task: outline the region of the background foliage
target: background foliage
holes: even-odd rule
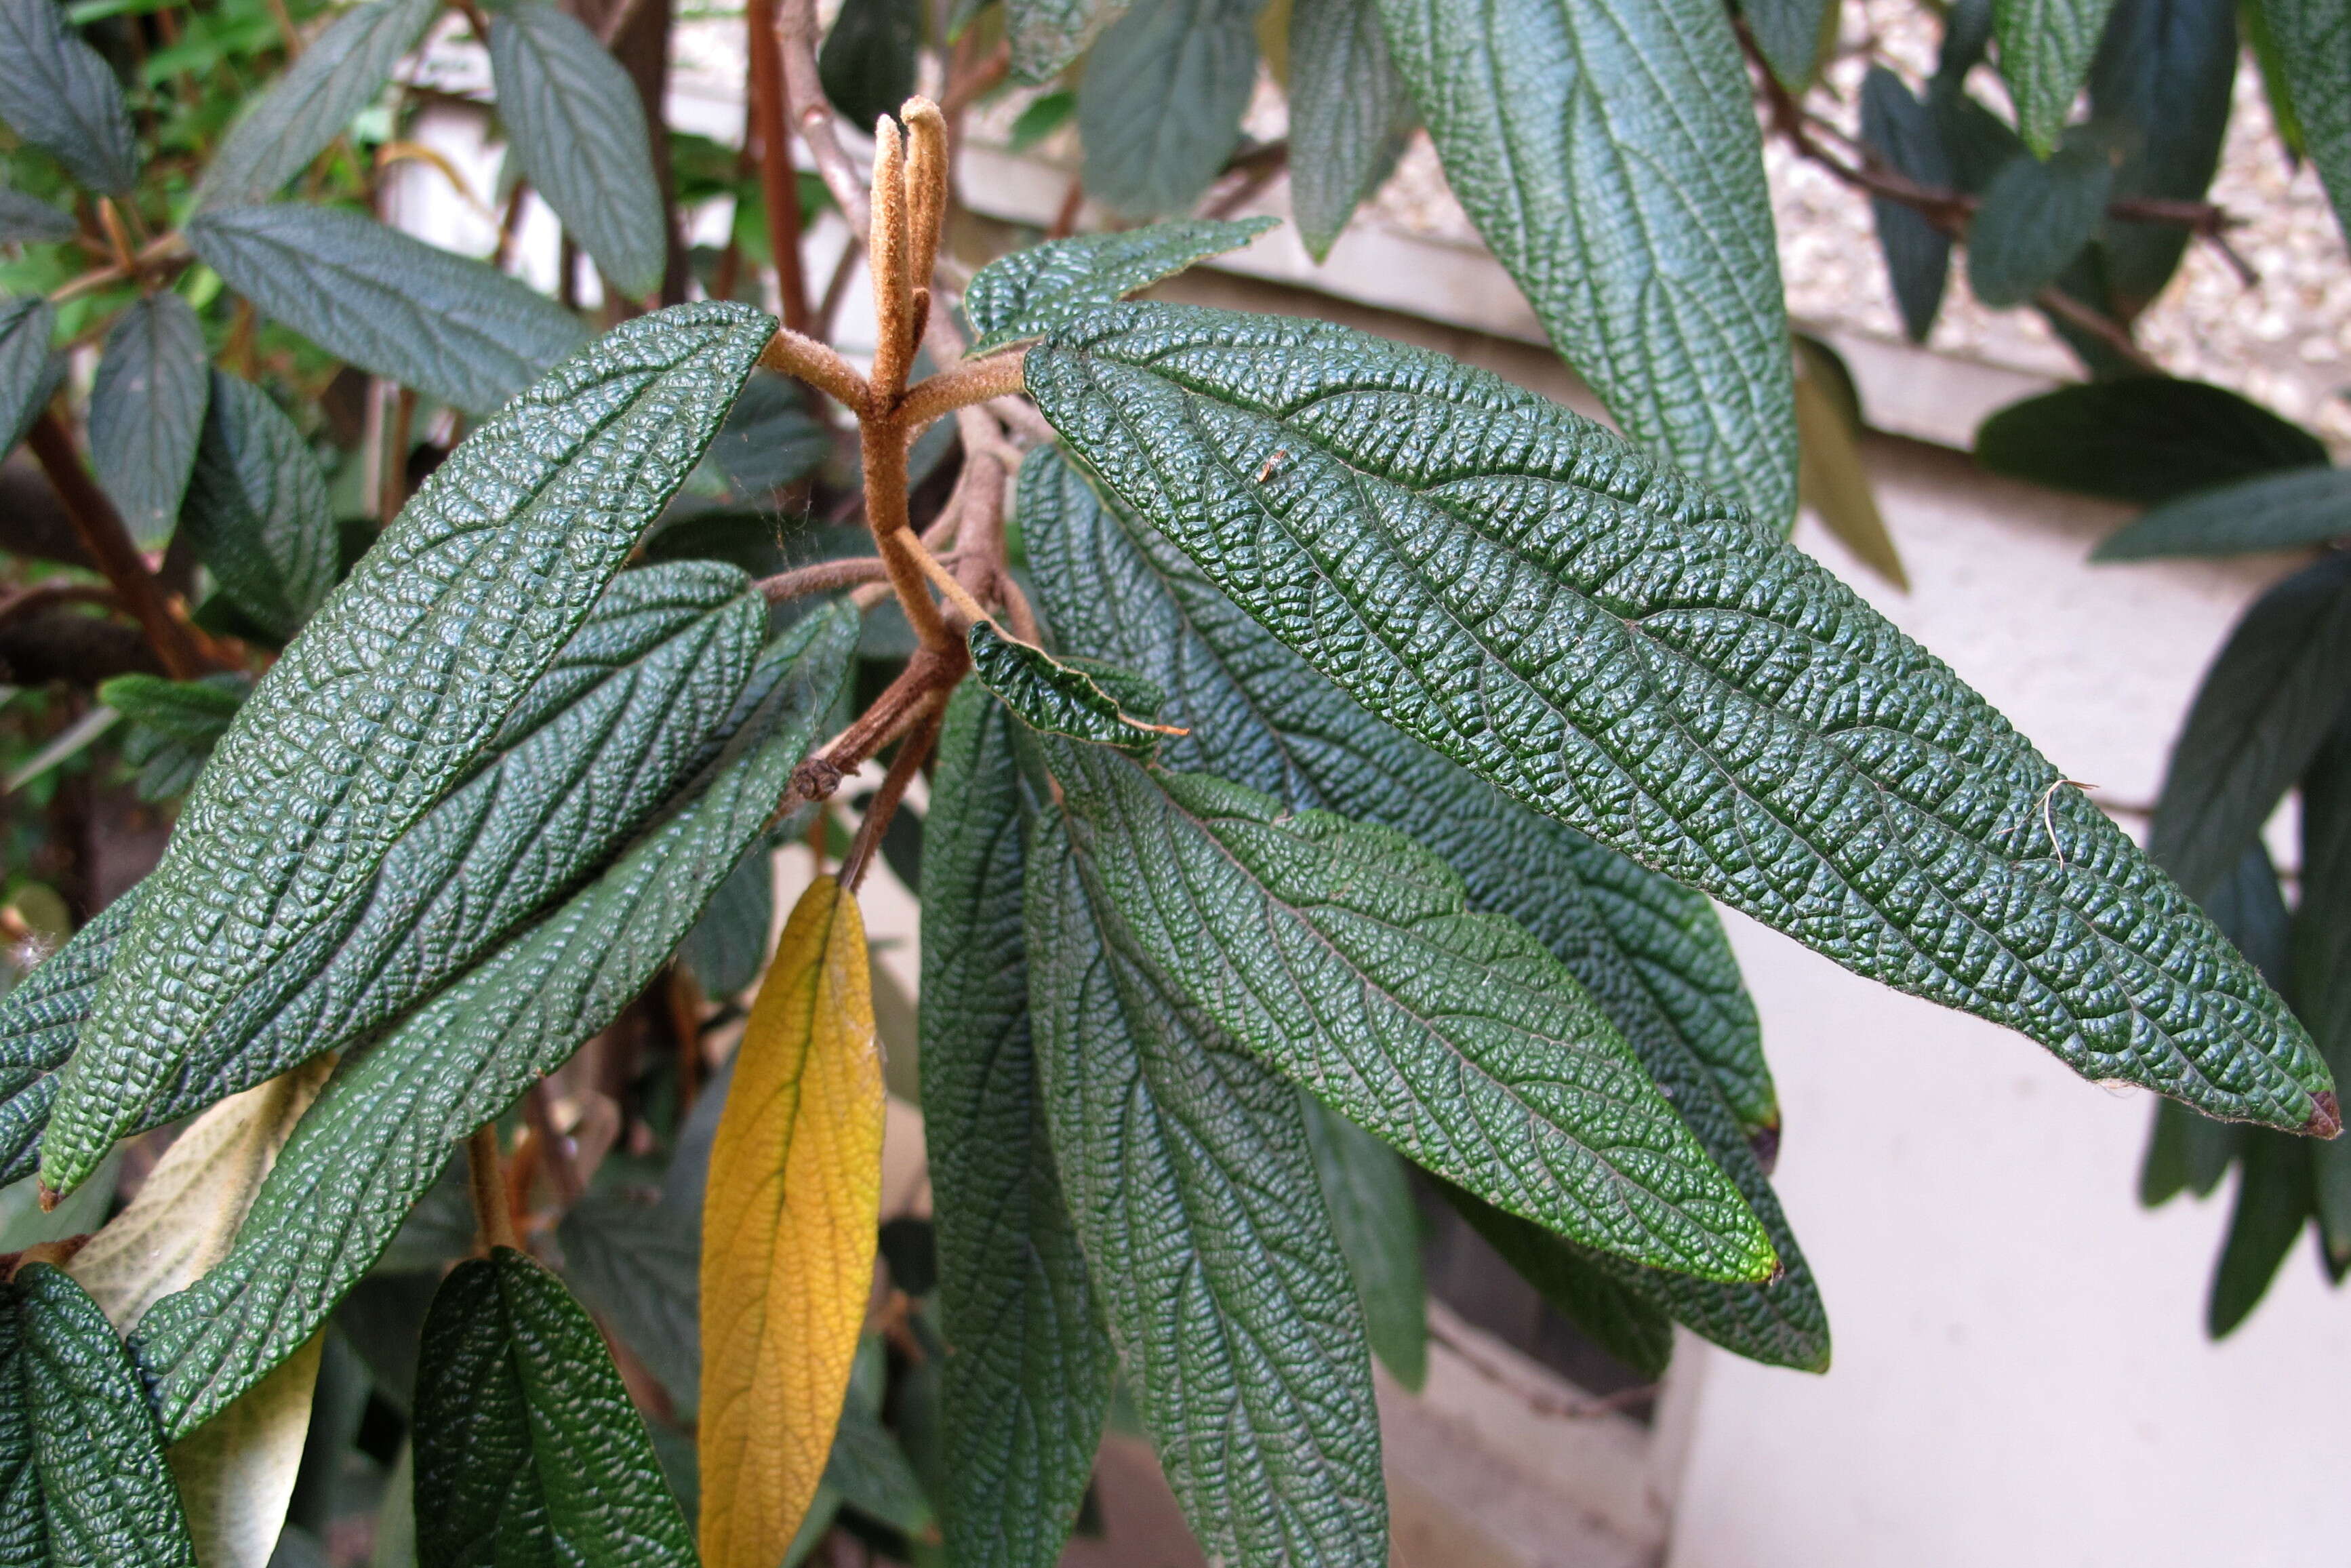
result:
[[[1756,1360],[1824,1370],[1828,1316],[1769,1182],[1779,1118],[1760,1034],[1708,894],[1884,981],[2018,1027],[2087,1073],[2164,1089],[2140,1186],[2151,1204],[2242,1172],[2208,1322],[2233,1329],[2306,1228],[2335,1281],[2351,1270],[2351,1166],[2327,1084],[2351,1058],[2350,490],[2314,436],[2227,390],[2167,377],[2132,335],[2193,244],[2226,248],[2235,217],[2206,200],[2246,51],[2287,146],[2351,204],[2351,22],[2338,0],[1958,0],[1925,82],[1873,62],[1847,138],[1819,79],[1840,33],[1832,0],[752,0],[739,148],[665,123],[671,2],[0,0],[0,1251],[23,1252],[0,1312],[0,1542],[27,1561],[455,1563],[514,1550],[629,1562],[791,1562],[851,1541],[896,1561],[1048,1562],[1091,1517],[1089,1471],[1103,1424],[1148,1434],[1204,1547],[1230,1561],[1376,1560],[1386,1539],[1369,1356],[1411,1385],[1426,1364],[1421,1228],[1454,1212],[1635,1382],[1664,1371],[1676,1322]],[[2184,722],[2145,859],[1976,696],[1782,539],[1802,504],[1897,587],[1904,569],[1867,491],[1850,375],[1787,319],[1762,166],[1767,138],[1867,193],[1906,329],[1925,340],[1959,265],[1978,301],[2044,315],[2085,379],[1992,415],[1976,442],[1986,467],[2147,507],[2100,558],[2314,552],[2243,617]],[[1320,258],[1424,131],[1468,216],[1634,449],[1492,378],[1331,327],[1117,301],[1269,227],[1231,214],[1284,171],[1299,237]],[[1079,159],[1057,233],[1005,234],[921,182],[1005,94],[1016,148],[1073,127]],[[925,902],[920,1017],[868,963],[854,886],[874,866]],[[927,1113],[935,1218],[880,1218],[883,1086]],[[495,249],[462,256],[390,224],[397,170],[496,220]],[[482,116],[505,151],[497,187],[475,192],[418,131],[450,110]],[[864,371],[823,349],[870,232],[880,340]],[[774,946],[774,851],[798,842],[828,864]],[[2283,878],[2262,831],[2298,800],[2299,873]],[[1280,93],[1287,137],[1248,137],[1252,100]]]

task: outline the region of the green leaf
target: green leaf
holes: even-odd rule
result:
[[[356,366],[476,414],[497,409],[580,346],[584,330],[573,315],[517,280],[479,261],[452,255],[351,212],[289,204],[207,210],[190,221],[184,233],[199,256],[266,314]]]
[[[2299,160],[2309,156],[2304,137],[2293,104],[2287,67],[2280,53],[2277,37],[2267,10],[2254,0],[2244,0],[2240,8],[2240,21],[2247,46],[2260,77],[2277,137],[2291,157]]]
[[[1390,57],[1376,0],[1292,0],[1289,35],[1290,163],[1292,209],[1304,245],[1316,260],[1323,259],[1360,204],[1374,193],[1392,172],[1418,120],[1409,89]]]
[[[47,402],[56,386],[50,341],[56,324],[56,312],[44,297],[33,296],[0,301],[0,456],[15,450]]]
[[[1896,172],[1924,187],[1949,188],[1955,183],[1934,109],[1916,99],[1900,78],[1883,66],[1872,66],[1864,80],[1861,98],[1861,136],[1864,145]],[[1890,283],[1910,340],[1924,344],[1931,330],[1948,282],[1951,239],[1914,208],[1883,197],[1872,197],[1871,209]]]
[[[773,867],[768,846],[762,842],[745,857],[719,887],[704,916],[687,936],[679,956],[692,969],[705,996],[715,998],[732,997],[753,986],[764,972],[769,937],[774,927]]]
[[[2273,47],[2262,62],[2267,78],[2274,62],[2289,105],[2291,123],[2299,133],[2301,147],[2319,172],[2332,201],[2341,229],[2351,235],[2351,5],[2343,0],[2255,0],[2252,7]]]
[[[1794,520],[1797,455],[1784,306],[1750,89],[1722,5],[1702,0],[1381,0],[1393,56],[1414,91],[1456,195],[1526,295],[1555,346],[1633,437],[1749,506],[1765,524],[1783,528]]]
[[[1595,1265],[1595,1256],[1519,1217],[1503,1212],[1441,1179],[1434,1184],[1437,1191],[1489,1245],[1549,1304],[1609,1354],[1646,1379],[1656,1380],[1666,1372],[1673,1351],[1672,1321],[1665,1312]]]
[[[173,292],[144,295],[119,317],[108,336],[90,399],[89,431],[92,464],[141,549],[157,549],[173,531],[204,425],[212,374],[201,325],[186,301]]]
[[[162,1451],[162,1439],[130,1355],[94,1301],[68,1275],[45,1262],[19,1269],[0,1313],[0,1561],[71,1568],[196,1568],[185,1521]]]
[[[1200,1017],[1132,945],[1093,886],[1064,822],[1040,812],[1027,842],[1026,941],[1036,1047],[1055,1158],[1112,1340],[1176,1496],[1208,1561],[1239,1564],[1385,1563],[1389,1546],[1376,1410],[1359,1304],[1320,1195],[1294,1090]]]
[[[523,698],[463,785],[444,797],[390,848],[373,878],[321,931],[322,967],[289,961],[259,978],[191,1049],[190,1062],[150,1116],[171,1121],[311,1054],[363,1038],[456,975],[535,912],[592,872],[716,747],[758,648],[765,605],[735,571],[713,563],[677,563],[622,574],[606,588],[586,622]],[[0,1057],[45,1074],[65,1061],[94,998],[95,983],[73,988],[73,1017],[58,1003],[41,1005],[19,1054],[8,1023],[14,997],[0,1005]],[[29,1158],[56,1086],[47,1076],[18,1084],[0,1073],[0,1143],[16,1170]],[[109,950],[84,966],[102,969],[121,930],[104,915]]]
[[[2128,128],[2127,153],[2116,172],[2113,194],[2118,199],[2200,200],[2210,186],[2226,133],[2238,61],[2237,0],[2116,0],[2088,79],[2094,119]],[[2191,234],[2186,226],[2115,219],[2105,224],[2100,241],[2105,275],[2126,319],[2158,296],[2176,270]]]
[[[1008,144],[1009,151],[1017,153],[1027,152],[1071,120],[1075,114],[1076,94],[1069,89],[1057,89],[1039,96],[1016,118],[1010,129]]]
[[[2216,1340],[2226,1336],[2241,1324],[2259,1302],[2313,1210],[2311,1142],[2260,1129],[2243,1129],[2241,1172],[2230,1230],[2215,1271],[2207,1307],[2207,1333]]]
[[[216,370],[180,523],[203,562],[238,609],[281,641],[290,641],[322,603],[340,574],[340,534],[323,473],[308,443],[265,391],[242,379]]]
[[[681,1415],[691,1416],[699,1393],[699,1227],[663,1207],[640,1203],[616,1193],[590,1192],[567,1212],[556,1229],[565,1278],[663,1384]]]
[[[1054,658],[1041,650],[1003,633],[987,622],[973,623],[967,637],[975,675],[982,685],[1034,729],[1147,755],[1164,735],[1182,732],[1139,718],[1125,711],[1104,680],[1117,680],[1115,674],[1102,674]]]
[[[1417,1391],[1426,1376],[1426,1302],[1420,1257],[1417,1217],[1403,1162],[1388,1146],[1301,1091],[1301,1108],[1323,1199],[1363,1310],[1369,1346],[1381,1364],[1406,1388]]]
[[[2053,281],[2082,251],[2099,228],[2114,182],[2115,165],[2101,137],[2078,136],[2044,161],[2024,154],[2010,161],[1991,182],[1967,232],[1969,275],[1971,288],[1983,304],[1998,308],[2022,305]]]
[[[1022,85],[1043,85],[1085,51],[1102,27],[1122,8],[1120,0],[1005,0],[1012,78]]]
[[[1800,96],[1810,88],[1825,50],[1835,43],[1836,6],[1833,0],[1744,0],[1740,8],[1773,77],[1791,92]]]
[[[921,1483],[896,1437],[883,1425],[879,1416],[886,1375],[886,1355],[880,1334],[868,1334],[862,1341],[819,1489],[832,1490],[850,1507],[912,1538],[933,1534],[934,1514]]]
[[[326,965],[390,848],[466,775],[528,688],[589,614],[604,586],[697,459],[773,328],[767,317],[739,306],[680,306],[623,325],[475,431],[435,473],[253,693],[195,789],[61,1083],[41,1169],[50,1187],[68,1191],[125,1129],[145,1124],[185,1071],[217,1070],[225,1054],[203,1050],[259,982],[290,975],[305,980]],[[202,988],[159,988],[161,975],[202,970]],[[278,1062],[221,1086],[224,1093],[291,1063]]]
[[[1241,140],[1241,120],[1255,85],[1259,56],[1254,23],[1264,0],[1154,0],[1134,5],[1102,33],[1091,50],[1078,90],[1078,122],[1083,151],[1083,184],[1092,198],[1132,218],[1185,214],[1205,193]]]
[[[2238,1155],[2240,1141],[2247,1130],[2240,1124],[2212,1120],[2173,1100],[2157,1099],[2140,1174],[2138,1195],[2142,1207],[2157,1207],[2186,1190],[2200,1198],[2210,1196]]]
[[[1862,431],[1852,399],[1851,377],[1833,350],[1812,340],[1799,338],[1796,346],[1800,368],[1795,391],[1801,453],[1799,491],[1803,506],[1864,564],[1898,589],[1907,591],[1909,583],[1897,549],[1879,511],[1858,444]]]
[[[1279,224],[1277,218],[1257,217],[1235,221],[1185,220],[1109,233],[1078,235],[1030,246],[991,261],[975,275],[964,297],[964,309],[976,339],[974,352],[986,352],[1023,339],[1040,337],[1099,304],[1110,303],[1182,271],[1201,260],[1242,247]]]
[[[500,120],[511,137],[517,166],[604,275],[623,295],[641,299],[659,290],[667,256],[666,211],[655,174],[643,107],[627,73],[582,23],[542,0],[517,0],[496,12],[488,39]]]
[[[204,172],[195,194],[199,207],[224,206],[269,201],[308,165],[381,92],[399,59],[413,47],[438,9],[432,0],[368,0],[340,16],[310,43],[221,142]]]
[[[2047,158],[2055,148],[2068,115],[2085,81],[2115,0],[1994,0],[1992,21],[1999,45],[2001,70],[2016,105],[2019,134],[2035,157]]]
[[[777,375],[755,376],[747,386],[712,444],[707,459],[738,495],[758,496],[803,477],[822,463],[831,450],[831,433],[807,413],[799,384]]]
[[[99,53],[67,27],[64,8],[53,0],[0,0],[0,117],[23,138],[52,154],[76,181],[98,193],[120,195],[135,185],[141,166],[133,129],[113,71]]]
[[[2175,745],[2148,834],[2148,852],[2184,887],[2199,897],[2230,874],[2284,794],[2314,756],[2351,695],[2343,674],[2351,664],[2351,556],[2330,556],[2273,587],[2248,610],[2209,669]]]
[[[160,1301],[140,1323],[137,1348],[168,1433],[191,1430],[293,1352],[392,1241],[405,1213],[439,1176],[453,1144],[499,1113],[622,1011],[668,957],[732,865],[763,831],[795,768],[828,723],[850,667],[854,614],[831,606],[799,620],[765,654],[752,688],[761,695],[698,793],[654,823],[594,883],[514,938],[338,1071],[287,1145],[228,1258],[187,1291]]]
[[[2190,493],[2155,508],[2105,539],[2093,551],[2092,559],[2109,561],[2185,556],[2221,556],[2308,548],[2351,536],[2351,470],[2306,466]]]
[[[969,685],[953,697],[941,737],[925,837],[930,884],[924,902],[919,1058],[937,1243],[939,1312],[950,1354],[940,1365],[946,1465],[938,1502],[949,1560],[970,1568],[1050,1568],[1058,1563],[1091,1477],[1109,1398],[1113,1363],[1048,1140],[1029,1009],[1029,973],[1022,930],[1023,845],[1010,716]]]
[[[504,1247],[457,1266],[441,1285],[423,1326],[414,1409],[415,1514],[419,1568],[453,1568],[491,1562],[691,1567],[696,1562],[690,1531],[663,1477],[649,1437],[594,1323],[552,1273],[521,1252]]]
[[[1274,793],[1297,811],[1334,805],[1411,835],[1441,854],[1463,877],[1474,906],[1510,916],[1543,943],[1608,1011],[1710,1156],[1738,1183],[1788,1271],[1770,1285],[1719,1284],[1668,1273],[1653,1279],[1699,1328],[1742,1354],[1782,1364],[1815,1367],[1828,1359],[1826,1315],[1757,1156],[1776,1147],[1779,1116],[1755,1019],[1719,921],[1706,900],[1503,797],[1454,764],[1370,716],[1234,605],[1175,547],[1100,500],[1059,455],[1047,450],[1024,465],[1019,509],[1043,609],[1065,640],[1113,652],[1165,685],[1191,736],[1167,743],[1167,765],[1217,772]]]
[[[2293,996],[2332,1071],[2351,1075],[2351,728],[2339,721],[2301,778],[2301,896],[2292,925]],[[2328,1261],[2338,1276],[2351,1260],[2351,1149],[2341,1138],[2312,1145],[2314,1208]]]
[[[1777,1263],[1753,1216],[1639,1068],[1619,1032],[1552,956],[1506,918],[1469,912],[1458,876],[1401,834],[1316,811],[1292,816],[1268,796],[1204,776],[1144,770],[1106,750],[1052,741],[1046,749],[1090,875],[1143,956],[1215,1027],[1421,1164],[1508,1209],[1606,1250],[1718,1280],[1764,1279]]]
[[[2158,1100],[2140,1176],[2139,1199],[2147,1207],[2160,1205],[2185,1189],[2200,1197],[2210,1195],[2237,1156],[2246,1130],[2237,1124],[2210,1119],[2171,1100]],[[2276,988],[2283,990],[2287,981],[2290,921],[2279,879],[2265,845],[2258,838],[2249,844],[2232,872],[2200,900],[2218,927]]]
[[[71,237],[77,229],[73,214],[40,199],[11,188],[0,187],[0,244],[57,243]]]
[[[2155,376],[2070,386],[2010,405],[1987,417],[1976,435],[1976,460],[1994,472],[2057,488],[2146,505],[2159,504],[2193,491],[2289,468],[2325,465],[2329,454],[2314,436],[2233,392],[2204,383]]]
[[[2143,1082],[2218,1113],[2324,1132],[2335,1121],[2330,1081],[2299,1024],[2189,900],[1980,698],[1800,551],[1583,420],[1489,375],[1332,325],[1159,306],[1102,307],[1026,356],[1026,385],[1072,451],[1251,614],[1368,708],[1530,805],[1794,936],[1857,972],[2024,1031],[2091,1076]]]
[[[0,998],[0,1182],[10,1182],[30,1174],[37,1158],[37,1138],[56,1093],[55,1071],[69,1055],[105,973],[138,907],[145,886],[142,882],[125,891]]]
[[[923,30],[921,0],[860,0],[841,7],[818,54],[818,69],[824,94],[852,124],[870,135],[882,117],[895,117],[903,104],[916,89],[917,52]]]
[[[191,787],[252,687],[251,677],[239,674],[218,674],[183,683],[141,674],[118,677],[99,687],[100,700],[124,716],[130,724],[121,742],[124,761],[141,769],[136,787],[140,798],[152,802],[183,795]]]

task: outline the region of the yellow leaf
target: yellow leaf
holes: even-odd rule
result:
[[[132,1203],[72,1259],[67,1268],[120,1330],[127,1331],[156,1300],[184,1288],[225,1257],[276,1157],[327,1077],[333,1059],[327,1055],[219,1103],[191,1123],[159,1160]],[[296,1481],[309,1421],[322,1338],[315,1337],[215,1416],[165,1453],[183,1504],[199,1568],[263,1568],[270,1560]]]
[[[333,1059],[327,1055],[215,1104],[189,1124],[157,1163],[130,1207],[96,1234],[68,1266],[68,1270],[94,1299],[118,1331],[127,1332],[156,1300],[183,1289],[224,1258],[282,1145],[326,1079]]]
[[[1861,562],[1906,592],[1909,587],[1902,560],[1878,511],[1852,429],[1833,394],[1812,374],[1799,374],[1793,387],[1800,450],[1799,497]]]
[[[308,1427],[325,1333],[324,1329],[209,1421],[165,1451],[179,1492],[199,1568],[266,1568],[281,1532],[299,1469]]]
[[[878,1224],[883,1099],[862,922],[856,902],[831,878],[818,878],[793,910],[748,1021],[711,1155],[705,1207],[701,1273],[700,1552],[708,1568],[776,1568],[818,1490],[845,1395],[872,1282]]]

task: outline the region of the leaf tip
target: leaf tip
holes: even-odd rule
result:
[[[2343,1125],[2336,1094],[2331,1091],[2319,1091],[2313,1095],[2314,1112],[2298,1130],[2302,1134],[2322,1140],[2331,1140],[2341,1133]]]

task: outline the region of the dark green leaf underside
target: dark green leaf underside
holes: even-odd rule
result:
[[[2092,555],[2095,560],[2129,560],[2180,556],[2218,556],[2310,548],[2351,536],[2351,470],[2310,466],[2191,493],[2151,510],[2104,541]]]
[[[580,344],[584,330],[575,317],[523,283],[483,263],[443,251],[352,212],[287,204],[204,211],[187,225],[187,238],[198,256],[266,314],[353,364],[475,414],[497,409]]]
[[[413,46],[438,9],[432,0],[371,0],[346,12],[318,36],[220,144],[206,166],[196,194],[200,207],[266,202],[313,161],[381,90],[398,59]]]
[[[1776,1263],[1755,1219],[1639,1068],[1623,1037],[1557,961],[1510,921],[1468,911],[1463,888],[1449,868],[1398,833],[1318,811],[1291,816],[1267,796],[1203,776],[1145,771],[1105,750],[1050,742],[1048,754],[1091,877],[1147,961],[1221,1031],[1421,1163],[1504,1207],[1593,1244],[1651,1263],[1726,1280],[1763,1279]]]
[[[498,11],[490,29],[489,47],[497,92],[498,113],[523,172],[564,224],[565,228],[622,294],[640,298],[659,288],[667,255],[667,229],[643,105],[627,72],[585,25],[544,0],[517,0]]]
[[[25,1266],[0,1294],[7,1321],[0,1333],[0,1502],[8,1509],[0,1541],[16,1548],[6,1562],[67,1568],[195,1568],[195,1555],[159,1430],[128,1352],[95,1301],[68,1275],[44,1262]],[[25,1510],[37,1510],[46,1551],[36,1552]]]

